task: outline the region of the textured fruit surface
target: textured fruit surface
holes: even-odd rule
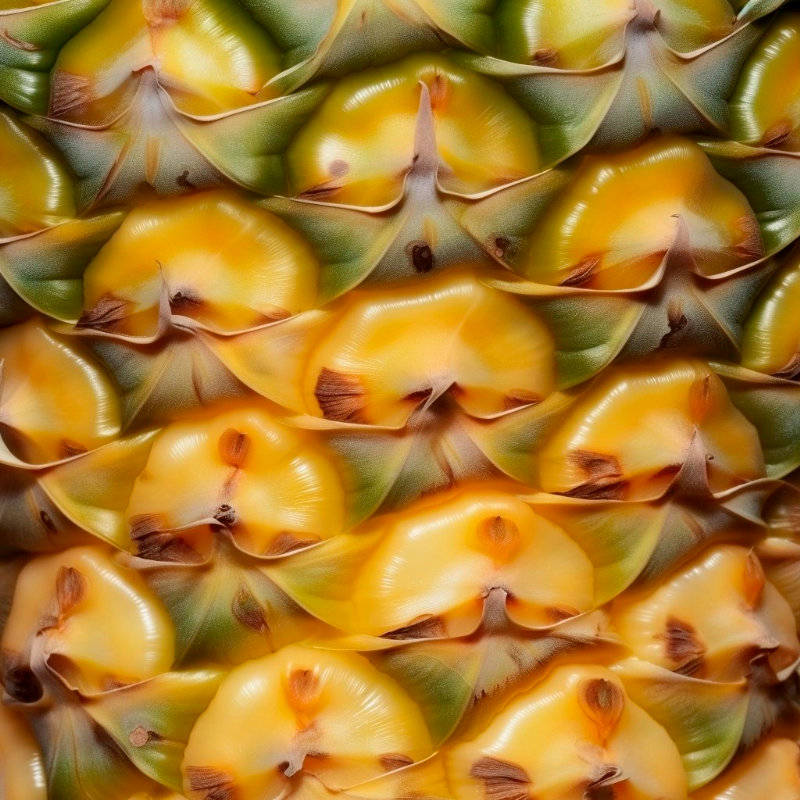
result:
[[[0,0],[0,800],[800,800],[800,4],[795,0]]]

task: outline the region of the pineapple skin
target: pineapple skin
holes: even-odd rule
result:
[[[0,2],[0,800],[800,800],[800,324],[794,310],[800,289],[800,6],[779,0],[66,0]]]

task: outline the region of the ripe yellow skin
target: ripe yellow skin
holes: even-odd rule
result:
[[[800,11],[789,10],[778,17],[756,47],[744,67],[731,102],[733,133],[735,138],[748,144],[788,151],[800,151]]]
[[[65,677],[71,685],[90,693],[109,689],[117,685],[138,682],[170,670],[174,657],[174,630],[166,612],[139,574],[117,566],[106,548],[86,546],[35,559],[23,568],[16,583],[14,601],[0,644],[3,650],[13,653],[25,653],[44,626],[44,655],[65,657],[58,665],[69,670]],[[56,607],[57,585],[65,570],[73,570],[81,576],[83,586],[82,595],[74,606],[60,612],[54,624],[46,619],[48,608]],[[27,598],[41,598],[40,603],[29,603]]]
[[[683,800],[686,795],[686,780],[678,751],[664,729],[626,697],[620,679],[607,669],[597,666],[566,666],[557,668],[531,690],[515,697],[477,737],[454,746],[445,756],[448,780],[455,800],[482,800],[504,785],[486,777],[493,772],[514,776],[521,791],[529,786],[541,800],[581,800],[592,783],[606,775],[621,798],[636,800],[658,797],[667,800]],[[607,713],[592,707],[586,696],[593,688],[613,694],[615,707]],[[622,770],[622,779],[613,780],[615,770]]]
[[[0,796],[5,800],[47,800],[47,794],[45,770],[39,748],[24,718],[14,709],[0,705]]]
[[[612,458],[595,468],[604,476],[617,476],[624,485],[614,499],[649,499],[662,494],[686,460],[695,436],[705,457],[708,483],[712,491],[719,492],[743,482],[764,477],[764,464],[757,432],[753,426],[732,403],[720,379],[704,363],[687,360],[665,360],[643,367],[613,368],[572,407],[567,417],[539,452],[541,489],[550,492],[570,492],[593,478],[592,466],[582,454],[597,454]]]
[[[569,188],[548,206],[535,230],[535,248],[531,249],[525,275],[541,283],[579,285],[597,289],[628,289],[640,286],[652,277],[676,236],[676,214],[684,220],[699,272],[710,275],[722,273],[756,260],[763,252],[755,214],[741,191],[716,173],[700,147],[678,136],[656,137],[635,148],[617,154],[588,156]]]
[[[147,336],[156,333],[164,283],[173,314],[185,316],[218,331],[236,331],[275,321],[313,307],[316,298],[318,265],[307,244],[280,219],[228,192],[212,192],[165,200],[133,209],[111,240],[103,247],[84,273],[84,315],[89,317],[108,298],[125,303],[124,319],[112,329],[116,332],[134,336]]]
[[[167,89],[178,107],[187,113],[209,115],[251,104],[266,82],[280,70],[280,54],[265,32],[258,25],[247,24],[248,16],[235,6],[223,6],[211,0],[189,3],[184,0],[114,0],[96,19],[68,42],[60,52],[54,68],[54,107],[64,116],[98,124],[109,121],[125,109],[119,105],[143,68],[152,67],[157,70],[160,84]],[[62,84],[77,85],[77,103],[58,96],[69,91]]]
[[[37,463],[56,461],[100,446],[116,438],[120,432],[120,411],[117,393],[111,380],[77,340],[56,335],[41,321],[35,318],[30,321],[0,330],[0,359],[3,363],[3,378],[0,387],[0,420],[11,429],[11,440],[6,442],[18,457]]]
[[[746,367],[766,374],[792,378],[800,367],[798,356],[800,352],[800,319],[796,312],[800,298],[800,249],[794,248],[790,252],[783,267],[776,274],[756,300],[744,326],[742,341],[742,364]]]
[[[515,619],[532,626],[553,624],[553,606],[569,614],[590,609],[593,602],[593,566],[587,557],[562,529],[535,514],[526,503],[502,492],[474,489],[442,502],[422,502],[418,511],[412,509],[393,516],[386,524],[373,526],[380,531],[380,543],[362,567],[354,583],[352,597],[358,631],[379,635],[433,616],[456,623],[463,615],[474,627],[481,617],[485,595],[494,587],[505,588],[514,598],[511,612]]]
[[[171,424],[156,439],[144,470],[135,482],[125,516],[133,526],[138,518],[155,516],[161,529],[180,528],[219,515],[221,505],[230,507],[226,516],[236,515],[232,527],[237,543],[245,549],[258,554],[268,552],[275,541],[287,536],[306,544],[333,536],[343,529],[345,513],[344,491],[339,477],[330,460],[310,441],[307,433],[277,423],[262,405],[237,404],[224,413],[200,414],[191,419]],[[226,450],[226,443],[237,434],[242,435],[244,455],[239,459]]]
[[[73,217],[75,213],[72,185],[69,174],[48,143],[28,129],[22,127],[9,112],[3,110],[0,114],[0,238],[19,236],[39,230]]]
[[[199,770],[219,772],[241,800],[266,800],[293,794],[302,777],[295,774],[302,769],[316,776],[330,789],[345,789],[388,771],[381,758],[400,756],[413,762],[429,756],[433,746],[419,710],[393,680],[377,671],[361,654],[306,649],[292,644],[269,656],[249,662],[231,671],[191,732],[183,763],[186,795],[192,800],[207,796],[201,791],[191,791]]]
[[[337,85],[286,152],[291,194],[315,194],[327,202],[365,206],[382,206],[400,197],[404,176],[412,165],[421,82],[426,84],[430,92],[438,154],[440,159],[439,180],[446,189],[463,193],[478,193],[537,173],[541,168],[537,153],[535,124],[500,85],[451,63],[444,56],[427,54],[410,56],[397,63],[346,77]]]
[[[715,546],[681,568],[653,590],[632,591],[617,599],[612,606],[612,618],[615,628],[637,657],[659,666],[712,681],[737,681],[749,674],[751,660],[758,651],[765,652],[776,674],[790,666],[800,657],[792,610],[787,601],[770,582],[765,582],[758,560],[742,546]]]
[[[773,800],[794,800],[800,793],[800,768],[797,763],[800,753],[797,743],[789,739],[775,738],[768,738],[736,762],[719,778],[692,794],[692,800],[750,800],[757,797],[764,797]]]

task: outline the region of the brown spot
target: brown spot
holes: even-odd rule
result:
[[[95,99],[91,80],[86,76],[75,75],[58,69],[53,74],[51,81],[51,92],[49,110],[49,116],[60,117],[80,110]]]
[[[496,236],[493,240],[493,250],[495,256],[501,259],[505,257],[509,250],[511,243],[509,239],[503,236]]]
[[[162,740],[162,737],[158,734],[149,730],[142,726],[138,726],[129,734],[129,740],[133,746],[140,748],[151,742],[158,742]]]
[[[273,539],[265,553],[272,556],[285,554],[303,548],[307,547],[320,541],[320,537],[309,535],[300,536],[291,532],[281,532]]]
[[[530,789],[531,781],[525,770],[517,764],[490,757],[482,757],[475,762],[470,771],[470,776],[482,782],[484,786],[484,795],[487,800],[531,800]]]
[[[673,477],[681,471],[683,464],[679,463],[672,463],[661,468],[649,478],[652,480],[659,480],[666,477]]]
[[[676,671],[686,675],[693,675],[703,667],[705,649],[697,634],[696,629],[689,623],[671,616],[666,621],[666,628],[663,636],[665,644],[665,651],[668,658],[680,666]]]
[[[582,286],[590,282],[597,271],[602,261],[602,257],[596,254],[592,254],[585,257],[574,267],[560,283],[561,286]]]
[[[554,48],[539,48],[532,55],[531,64],[538,66],[555,67],[559,60],[559,56],[558,51]]]
[[[333,196],[339,192],[343,188],[344,184],[339,180],[329,180],[316,185],[309,188],[300,193],[297,197],[303,199],[322,199]]]
[[[179,290],[169,298],[169,304],[172,311],[186,311],[199,308],[204,305],[204,301],[190,290]]]
[[[777,123],[770,127],[765,133],[761,141],[762,146],[768,148],[776,148],[783,144],[793,131],[792,126],[790,122],[784,120]]]
[[[367,404],[366,392],[358,376],[352,375],[323,368],[318,378],[314,392],[315,397],[325,418],[343,422],[358,423],[366,421],[362,414]]]
[[[513,521],[498,515],[484,519],[478,524],[478,536],[483,539],[493,544],[501,546],[506,546],[517,540],[519,536],[519,530],[517,525]]]
[[[791,380],[797,378],[800,374],[800,353],[795,353],[787,364],[774,374],[774,376]]]
[[[359,30],[363,29],[367,23],[368,19],[368,10],[363,10],[360,15],[359,19],[356,25],[356,29]]]
[[[432,387],[428,387],[428,388],[417,390],[406,395],[403,399],[405,400],[414,402],[418,404],[428,399],[432,395],[433,391]],[[459,388],[456,393],[462,392],[464,391]]]
[[[703,420],[711,409],[714,403],[717,392],[717,386],[712,384],[712,375],[707,375],[694,381],[691,386],[689,392],[689,404],[691,417],[694,422],[699,422]]]
[[[68,458],[88,452],[88,449],[83,445],[74,441],[66,439],[61,439],[59,446],[59,454],[61,458]]]
[[[176,179],[177,185],[183,188],[190,189],[196,189],[196,185],[189,180],[189,170],[185,169]]]
[[[431,248],[426,242],[417,242],[410,244],[409,249],[410,257],[412,265],[417,272],[422,273],[427,273],[431,271],[435,265],[435,257]]]
[[[617,723],[622,713],[625,703],[624,695],[617,685],[611,681],[602,679],[591,679],[583,681],[579,687],[578,698],[581,707],[586,715],[597,727],[600,738],[604,741]]]
[[[380,756],[379,760],[383,768],[388,772],[403,768],[414,763],[413,759],[407,755],[400,753],[388,753]]]
[[[7,29],[0,30],[0,37],[16,48],[29,52],[34,52],[42,49],[37,45],[22,41],[13,36]]]
[[[156,26],[175,22],[181,19],[190,7],[192,0],[142,0],[142,11],[149,25]]]
[[[75,326],[78,329],[92,329],[106,331],[116,330],[126,319],[128,315],[127,311],[128,301],[120,300],[108,294],[102,297],[92,309],[84,310]]]
[[[257,601],[244,581],[240,581],[237,591],[232,601],[232,612],[235,618],[246,627],[259,634],[265,634],[269,632],[269,627],[265,611]]]
[[[567,606],[549,606],[544,609],[545,613],[549,620],[555,623],[561,622],[579,615],[580,611],[575,608]]]
[[[751,215],[745,215],[736,220],[734,225],[741,235],[741,239],[733,248],[735,254],[746,261],[754,261],[764,256],[765,252],[760,229],[757,221],[755,217]]]
[[[753,609],[757,608],[761,601],[766,582],[766,577],[760,561],[755,553],[751,552],[747,555],[743,579],[743,589],[746,603]]]
[[[245,460],[250,447],[250,437],[245,433],[240,432],[232,428],[227,428],[220,437],[218,443],[219,454],[224,461],[231,466],[241,468]]]
[[[443,109],[447,105],[450,95],[450,83],[447,77],[441,73],[437,72],[434,77],[429,86],[429,90],[431,107],[434,111]]]
[[[237,517],[235,509],[229,504],[221,504],[215,511],[213,516],[219,523],[228,527],[235,525],[237,521]]]
[[[28,664],[23,663],[18,655],[5,650],[2,654],[2,669],[3,685],[7,693],[18,702],[29,704],[38,701],[43,695],[42,685]]]
[[[76,569],[72,567],[61,567],[58,572],[56,580],[56,595],[60,615],[65,615],[86,597],[89,589],[89,584],[86,578]]]
[[[205,792],[205,800],[236,800],[238,793],[232,776],[228,773],[213,767],[193,767],[189,766],[186,771],[190,790],[194,792]]]
[[[296,706],[306,706],[312,703],[319,697],[321,690],[321,684],[318,676],[313,670],[295,669],[290,674],[288,678],[288,694],[291,703]]]
[[[542,402],[543,398],[541,394],[531,390],[523,389],[511,389],[504,398],[504,410],[511,410],[527,406],[535,405]]]
[[[341,177],[345,175],[349,172],[350,168],[349,164],[345,161],[341,159],[337,159],[330,162],[329,169],[330,174],[335,177]]]
[[[49,532],[54,533],[57,531],[56,526],[52,519],[46,511],[42,510],[39,513],[39,517],[44,526]]]
[[[400,641],[413,639],[440,638],[444,636],[446,632],[445,626],[443,621],[440,617],[434,616],[431,616],[406,626],[387,633],[383,634],[381,638]]]
[[[683,312],[680,303],[674,301],[669,303],[667,311],[667,321],[669,328],[669,332],[662,337],[659,344],[659,349],[666,349],[679,346],[685,336],[685,330],[688,325],[689,321]]]
[[[585,450],[576,450],[568,455],[567,460],[577,466],[587,475],[589,479],[567,491],[555,493],[564,496],[585,499],[624,499],[627,492],[628,482],[623,479],[621,466],[616,456]]]

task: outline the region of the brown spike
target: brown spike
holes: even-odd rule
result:
[[[583,258],[567,275],[560,283],[561,286],[568,286],[572,287],[585,285],[590,282],[592,278],[596,273],[602,261],[602,256],[598,254],[593,254]]]
[[[55,70],[51,78],[51,92],[49,110],[49,115],[58,118],[78,111],[95,99],[91,81],[87,76],[76,75],[59,70]]]
[[[240,432],[232,428],[227,428],[220,437],[218,443],[219,453],[224,462],[236,468],[242,468],[250,447],[250,437],[245,433]]]
[[[500,546],[506,546],[519,539],[519,530],[517,525],[513,521],[499,515],[483,519],[478,526],[478,536],[492,544]]]
[[[477,760],[473,765],[470,771],[470,776],[481,781],[484,786],[484,797],[488,800],[531,800],[530,788],[531,781],[527,773],[521,766],[507,761],[485,756]]]
[[[62,438],[59,444],[59,456],[62,458],[68,458],[88,452],[88,449],[83,445],[77,442],[64,438]]]
[[[264,555],[277,556],[307,547],[320,541],[320,537],[307,534],[301,536],[288,531],[279,533],[271,542]]]
[[[795,353],[786,365],[773,375],[773,376],[792,380],[800,376],[800,353]]]
[[[709,412],[714,402],[716,391],[716,385],[712,385],[712,375],[706,375],[701,378],[696,379],[692,384],[689,391],[689,403],[692,420],[695,422],[701,422]]]
[[[240,581],[237,591],[232,601],[232,612],[236,619],[246,627],[260,634],[265,634],[269,632],[269,627],[265,611],[257,601],[244,581]]]
[[[318,378],[314,393],[324,417],[331,420],[343,422],[358,423],[366,421],[362,413],[366,407],[367,403],[366,392],[362,385],[360,377],[323,368]]]
[[[602,740],[606,739],[619,720],[625,705],[625,698],[620,688],[612,681],[600,678],[586,680],[582,682],[579,688],[578,699],[583,711],[597,726],[599,735]]]
[[[754,261],[759,259],[764,256],[765,252],[761,231],[757,221],[755,217],[751,215],[745,215],[736,220],[735,226],[741,235],[741,239],[733,248],[736,255],[748,261]]]
[[[539,48],[532,55],[531,64],[538,66],[553,67],[557,66],[559,59],[559,52],[554,48]]]
[[[288,680],[288,694],[291,703],[296,706],[306,706],[314,702],[319,696],[321,687],[318,675],[313,670],[295,669],[290,674]]]
[[[783,144],[792,132],[792,124],[785,120],[777,123],[770,127],[765,133],[761,141],[762,146],[768,148],[776,148]]]
[[[747,555],[743,579],[743,587],[746,601],[751,608],[755,609],[760,604],[766,582],[766,577],[763,568],[759,559],[752,551]]]
[[[628,482],[622,478],[622,469],[617,458],[613,455],[584,450],[575,450],[567,456],[568,461],[579,467],[590,479],[566,491],[557,493],[564,496],[582,499],[611,499],[615,500],[624,499],[627,493]]]
[[[549,620],[555,623],[561,622],[579,615],[580,611],[576,608],[562,605],[563,606],[547,606],[544,610]]]
[[[665,644],[665,650],[667,657],[678,665],[676,671],[682,674],[691,675],[696,673],[702,668],[704,661],[705,648],[700,640],[694,627],[689,623],[672,616],[668,618],[663,636]]]
[[[380,756],[379,760],[383,768],[388,772],[396,770],[414,763],[414,760],[410,757],[401,753],[388,753]]]
[[[443,620],[439,617],[435,616],[431,616],[424,619],[387,633],[383,634],[381,638],[392,640],[401,640],[435,638],[441,638],[446,634],[446,630]]]
[[[522,407],[534,405],[541,403],[543,399],[542,395],[534,391],[523,389],[513,389],[504,397],[504,410],[511,410]]]
[[[88,309],[83,311],[75,326],[78,329],[90,329],[106,331],[113,331],[119,328],[128,316],[128,302],[114,297],[113,295],[107,294],[102,297],[92,309]]]
[[[189,767],[185,770],[190,790],[194,792],[205,792],[204,800],[236,800],[238,793],[232,776],[224,771],[211,767]]]
[[[61,567],[56,577],[56,594],[60,617],[65,615],[77,605],[86,595],[89,589],[89,584],[86,578],[76,569],[72,567]]]

